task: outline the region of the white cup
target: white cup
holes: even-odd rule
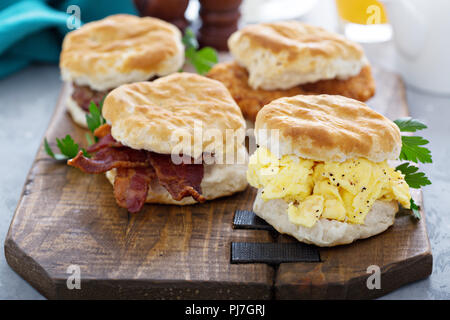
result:
[[[450,0],[382,0],[388,15],[388,18],[394,29],[394,40],[396,47],[396,57],[397,67],[407,83],[419,89],[439,94],[450,95]]]

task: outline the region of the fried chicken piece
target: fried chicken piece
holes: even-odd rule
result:
[[[365,66],[358,75],[345,80],[332,79],[330,80],[323,80],[298,86],[285,90],[273,90],[253,89],[248,84],[248,73],[246,69],[234,61],[216,64],[206,75],[211,78],[222,82],[228,89],[236,102],[240,107],[245,118],[252,121],[255,121],[257,113],[265,105],[278,98],[303,94],[326,94],[341,95],[361,101],[366,101],[375,94],[375,85],[370,66]]]

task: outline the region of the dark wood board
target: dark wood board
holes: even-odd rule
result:
[[[320,250],[322,263],[286,263],[274,268],[265,264],[230,264],[230,242],[277,242],[270,232],[262,230],[232,230],[232,220],[235,209],[246,210],[251,209],[255,193],[252,187],[236,195],[199,205],[182,207],[158,205],[146,205],[141,213],[133,215],[117,207],[112,191],[112,187],[103,175],[89,175],[50,159],[41,146],[28,176],[5,242],[5,256],[10,266],[48,299],[80,298],[235,299],[308,298],[361,298],[374,297],[392,290],[401,285],[427,276],[431,271],[432,258],[424,220],[414,224],[407,215],[397,219],[395,226],[381,235],[346,246]],[[395,74],[375,69],[377,96],[368,103],[374,108],[392,118],[408,115],[403,84]],[[72,123],[63,106],[68,90],[64,88],[45,136],[51,141],[68,133],[78,141],[85,141],[85,131]],[[382,290],[365,291],[366,267],[377,263],[382,269]],[[81,266],[81,290],[67,288],[66,282],[69,276],[66,269],[71,265]],[[278,241],[293,241],[288,237],[280,236]]]

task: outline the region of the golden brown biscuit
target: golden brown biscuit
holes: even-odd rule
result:
[[[174,153],[182,138],[189,146],[183,150],[183,154],[197,159],[203,152],[225,153],[229,148],[237,146],[233,139],[226,139],[226,129],[241,131],[237,144],[244,142],[245,122],[240,109],[226,88],[221,82],[195,74],[187,73],[175,73],[150,82],[139,82],[120,86],[109,93],[104,102],[102,113],[112,128],[112,136],[121,143],[134,149],[142,149],[165,154]],[[203,133],[199,135],[195,132],[196,128],[202,129]],[[194,141],[194,136],[199,138]]]
[[[248,84],[248,74],[247,70],[236,62],[226,62],[215,65],[206,76],[220,81],[227,87],[234,99],[240,107],[245,118],[251,121],[255,121],[258,111],[265,105],[278,98],[292,96],[300,94],[330,94],[341,95],[361,101],[365,101],[374,95],[375,89],[375,85],[370,66],[366,65],[357,76],[352,77],[346,80],[330,79],[332,80],[324,80],[295,87],[285,90],[273,90],[253,89]]]
[[[258,113],[255,124],[255,135],[257,143],[264,146],[277,155],[294,154],[300,157],[317,161],[343,161],[360,157],[376,162],[398,158],[402,144],[399,128],[395,123],[373,110],[363,103],[356,100],[334,95],[296,95],[298,96],[277,99],[267,105]],[[279,146],[269,143],[270,136],[264,130],[278,129],[279,139]]]
[[[283,21],[285,22],[265,23],[246,26],[233,34],[229,39],[228,44],[231,52],[237,62],[249,71],[249,85],[255,89],[261,88],[266,90],[287,89],[302,84],[327,79],[345,79],[359,74],[362,68],[367,64],[367,60],[360,45],[345,38],[338,34],[330,32],[322,28],[305,24],[297,21]]]
[[[177,71],[184,64],[184,48],[181,41],[181,33],[175,26],[159,19],[148,17],[141,18],[131,15],[120,14],[111,16],[101,20],[85,24],[80,29],[70,32],[65,37],[60,58],[60,66],[63,80],[75,83],[79,85],[89,85],[93,90],[101,91],[113,88],[125,83],[147,80],[154,76],[163,76]]]

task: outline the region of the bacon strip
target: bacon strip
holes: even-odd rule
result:
[[[82,155],[84,154],[80,150],[75,158],[68,160],[68,165],[75,167],[86,173],[103,173],[112,169],[122,167],[127,168],[148,167],[149,163],[147,157],[147,152],[139,150],[135,150],[127,147],[123,147],[119,148],[104,148],[98,151],[93,158],[88,158]]]
[[[111,134],[111,126],[108,124],[104,124],[100,126],[94,131],[94,136],[99,137],[97,138],[101,138],[100,139],[109,134]]]
[[[184,164],[184,163],[176,165],[172,162],[170,154],[160,154],[152,152],[148,152],[148,156],[151,164],[154,168],[160,184],[170,193],[173,199],[178,201],[183,199],[184,197],[191,196],[198,202],[202,202],[206,201],[205,197],[201,194],[201,189],[200,185],[203,178],[204,170],[203,164]]]
[[[100,139],[97,143],[93,144],[86,149],[90,153],[96,152],[104,148],[111,147],[123,147],[123,145],[119,142],[114,139],[110,133],[109,133],[104,136],[100,138]]]
[[[114,183],[114,193],[117,204],[121,207],[126,209],[132,213],[136,213],[140,211],[145,203],[151,180],[156,177],[154,169],[150,166],[145,168],[118,168]]]
[[[115,168],[117,172],[114,184],[114,194],[118,205],[133,213],[140,211],[146,199],[152,180],[157,178],[159,182],[171,195],[173,199],[179,201],[186,197],[191,196],[198,202],[207,201],[202,194],[200,185],[204,175],[203,164],[190,164],[184,163],[176,165],[172,161],[170,154],[162,154],[141,150],[137,150],[124,146],[112,137],[110,125],[105,124],[95,130],[94,135],[100,139],[97,143],[90,146],[87,151],[96,155],[92,158],[86,158],[81,150],[75,158],[68,160],[68,165],[78,168],[87,173],[102,173]]]

